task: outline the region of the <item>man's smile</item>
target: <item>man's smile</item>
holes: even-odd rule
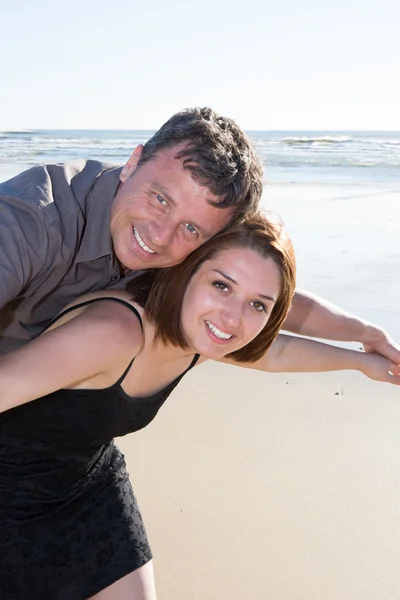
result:
[[[146,252],[150,254],[156,254],[155,250],[152,249],[148,246],[145,243],[134,226],[133,225],[133,230],[134,236],[140,247]]]

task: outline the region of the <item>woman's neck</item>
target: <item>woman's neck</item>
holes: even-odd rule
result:
[[[194,349],[189,348],[183,349],[170,343],[165,343],[160,339],[155,340],[155,328],[153,324],[147,320],[145,313],[143,316],[144,345],[141,352],[145,353],[150,352],[152,356],[157,362],[159,364],[165,364],[188,357],[193,357],[196,353]]]

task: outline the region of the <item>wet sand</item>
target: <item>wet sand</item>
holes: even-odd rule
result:
[[[180,384],[148,429],[120,440],[143,513],[154,553],[159,600],[254,600],[398,600],[400,593],[400,389],[374,382],[353,371],[329,374],[266,374],[210,363],[193,370]],[[293,239],[298,259],[299,285],[387,328],[396,340],[400,341],[400,220],[398,216],[400,189],[392,185],[295,185],[267,186],[265,197],[269,207],[281,213]]]

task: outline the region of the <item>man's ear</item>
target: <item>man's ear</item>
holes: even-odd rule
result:
[[[125,183],[127,180],[134,172],[136,170],[137,164],[141,156],[143,149],[143,145],[138,145],[134,150],[127,162],[125,164],[120,174],[120,179],[121,183]]]

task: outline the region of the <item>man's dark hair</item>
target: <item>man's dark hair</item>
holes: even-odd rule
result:
[[[222,208],[234,207],[235,211],[232,222],[238,222],[247,214],[256,211],[261,197],[263,184],[263,167],[248,136],[244,132],[233,120],[219,115],[210,107],[186,109],[172,116],[153,136],[144,146],[138,167],[152,158],[163,149],[180,146],[176,158],[182,160],[184,168],[190,170],[193,178],[199,184],[208,188],[212,194],[217,196],[221,199],[216,203],[209,201],[212,205]]]

